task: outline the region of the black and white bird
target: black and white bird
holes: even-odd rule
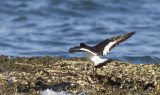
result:
[[[100,58],[100,55],[103,55],[101,56],[105,55],[110,52],[110,50],[116,46],[120,43],[124,41],[130,37],[134,34],[136,33],[134,32],[130,32],[132,33],[129,33],[113,37],[110,38],[105,40],[94,46],[89,46],[83,43],[80,43],[80,46],[71,47],[69,50],[69,52],[73,53],[74,52],[84,52],[85,57],[91,62],[92,62],[95,68],[98,68],[103,66],[112,61],[112,59],[104,59]]]

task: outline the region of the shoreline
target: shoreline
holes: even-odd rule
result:
[[[84,58],[71,58],[67,60],[61,58],[45,56],[46,57],[18,57],[10,60],[10,57],[0,56],[0,94],[28,94],[26,95],[33,94],[40,94],[46,89],[51,89],[57,92],[64,91],[74,94],[84,93],[87,94],[112,94],[116,95],[123,94],[128,94],[132,95],[139,94],[160,94],[160,63],[150,64],[132,64],[128,62],[114,61],[102,67],[97,69],[97,74],[92,74],[93,65]],[[9,71],[8,76],[6,71]]]

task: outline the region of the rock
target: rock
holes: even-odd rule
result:
[[[12,60],[10,57],[0,56],[0,95],[4,94],[13,95],[26,94],[30,95],[37,94],[41,94],[43,90],[47,89],[51,89],[55,91],[66,91],[73,94],[82,94],[80,93],[92,95],[98,94],[101,95],[105,94],[114,95],[120,94],[124,95],[126,94],[130,95],[141,94],[147,94],[156,95],[160,94],[160,67],[159,63],[153,64],[132,64],[128,62],[114,61],[102,67],[97,69],[97,74],[93,74],[93,65],[84,58],[72,58],[68,60],[61,58],[51,57],[47,56],[43,57],[32,57],[28,58],[24,57],[18,57]],[[9,78],[8,76],[5,71],[9,71]]]

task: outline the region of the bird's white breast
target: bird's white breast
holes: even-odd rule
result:
[[[101,59],[99,56],[95,55],[92,54],[88,52],[84,52],[85,57],[95,65],[96,65],[103,62],[107,60],[108,59]]]

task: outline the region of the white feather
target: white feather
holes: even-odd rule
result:
[[[91,53],[93,55],[97,55],[97,54],[87,49],[83,48],[80,49],[80,50]]]
[[[109,51],[109,50],[111,47],[113,45],[117,42],[115,41],[113,42],[111,42],[107,45],[105,47],[103,51],[103,55],[106,55]]]
[[[96,65],[100,63],[104,62],[108,59],[101,59],[98,55],[94,55],[90,52],[84,52],[85,57],[95,65]]]

